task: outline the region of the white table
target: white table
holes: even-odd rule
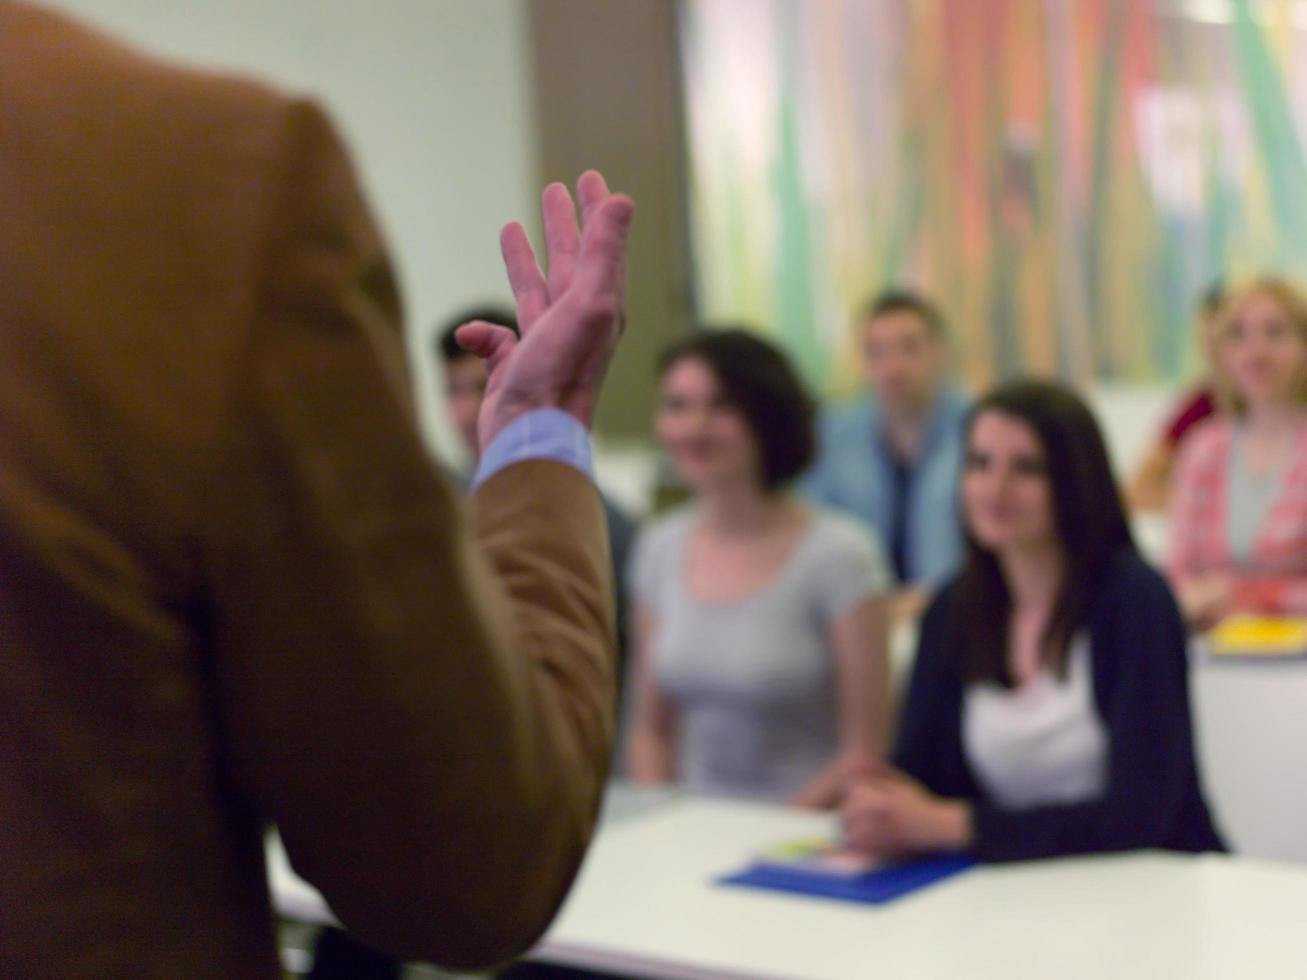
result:
[[[1307,862],[1307,660],[1274,661],[1209,658],[1199,647],[1191,659],[1191,696],[1197,752],[1207,799],[1231,849],[1250,856]]]
[[[532,958],[633,975],[679,978],[756,977],[781,978],[869,977],[960,978],[1125,980],[1307,977],[1307,943],[1303,939],[1307,897],[1307,869],[1244,858],[1149,853],[976,868],[884,906],[865,906],[716,885],[713,879],[736,869],[769,843],[831,829],[830,817],[746,804],[684,799],[602,831],[562,912]]]

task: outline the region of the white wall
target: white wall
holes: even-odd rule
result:
[[[386,233],[403,283],[419,403],[428,436],[446,452],[454,446],[436,387],[438,375],[429,352],[431,325],[466,304],[509,297],[498,254],[497,233],[503,221],[520,217],[534,230],[536,170],[534,124],[529,97],[530,58],[526,4],[516,0],[177,0],[45,0],[155,52],[199,64],[250,72],[288,89],[315,96],[327,106],[352,147],[369,196]]]
[[[1103,431],[1109,454],[1119,481],[1125,483],[1160,435],[1165,421],[1187,389],[1181,385],[1147,384],[1126,384],[1114,382],[1100,382],[1081,392],[1094,412]]]

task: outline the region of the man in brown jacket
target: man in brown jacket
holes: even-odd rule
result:
[[[466,327],[461,339],[490,360],[490,389],[481,429],[486,458],[467,518],[426,458],[405,387],[398,304],[385,256],[343,151],[319,111],[250,83],[169,68],[25,3],[0,0],[0,976],[277,977],[262,857],[263,826],[275,820],[296,866],[359,936],[398,954],[469,967],[510,957],[541,933],[569,885],[591,832],[611,741],[611,606],[601,507],[585,472],[585,431],[620,319],[623,244],[633,207],[593,173],[581,178],[579,230],[567,191],[554,184],[543,197],[550,272],[542,277],[519,225],[501,239],[524,331],[520,342],[483,323]]]

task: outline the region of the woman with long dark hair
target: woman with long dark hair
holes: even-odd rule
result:
[[[890,768],[873,769],[848,787],[843,813],[847,838],[858,849],[882,854],[969,849],[986,861],[1144,848],[1197,851],[1223,848],[1200,792],[1189,715],[1185,626],[1167,583],[1137,555],[1097,423],[1078,397],[1050,383],[1023,381],[1002,386],[977,403],[969,419],[960,500],[969,544],[964,568],[927,611]]]
[[[1290,281],[1264,276],[1234,290],[1216,323],[1213,344],[1216,390],[1224,412],[1195,428],[1177,462],[1170,517],[1171,535],[1167,569],[1191,626],[1204,631],[1233,613],[1307,615],[1307,296]]]

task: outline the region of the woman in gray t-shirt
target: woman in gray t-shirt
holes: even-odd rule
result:
[[[636,641],[633,717],[627,747],[628,775],[640,782],[678,782],[693,792],[759,798],[817,807],[835,805],[847,773],[881,756],[887,718],[886,567],[873,533],[854,521],[800,504],[784,488],[812,457],[812,406],[789,364],[773,346],[743,331],[710,331],[664,355],[655,427],[660,442],[694,496],[692,503],[648,525],[637,542],[631,575]]]

